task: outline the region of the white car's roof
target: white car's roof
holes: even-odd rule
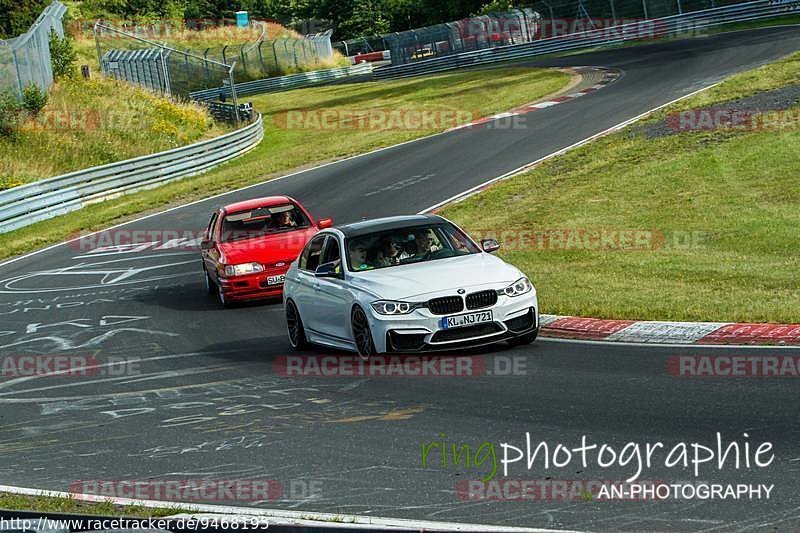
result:
[[[434,215],[410,215],[406,216],[398,216],[381,218],[356,222],[336,227],[340,231],[347,237],[354,237],[371,233],[390,230],[435,224],[446,222],[444,218]]]

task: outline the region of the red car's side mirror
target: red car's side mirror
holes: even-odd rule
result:
[[[200,244],[201,251],[202,250],[210,250],[214,248],[214,244],[213,240],[203,239]]]
[[[329,228],[333,226],[333,219],[331,218],[323,218],[318,221],[318,228],[320,229],[324,229]]]

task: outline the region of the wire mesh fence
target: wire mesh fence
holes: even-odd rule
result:
[[[207,48],[202,55],[227,64],[235,64],[234,76],[239,83],[279,75],[333,66],[334,55],[330,40],[331,32],[296,38],[260,39],[254,42],[237,45],[228,45],[217,48]]]
[[[530,8],[539,13],[545,21],[580,21],[589,26],[608,25],[616,19],[618,25],[621,19],[632,19],[637,20],[658,18],[711,8],[721,5],[739,3],[741,0],[622,0],[539,0],[531,3]],[[553,36],[547,35],[544,27],[541,37]]]
[[[337,66],[330,40],[331,31],[299,37],[292,34],[268,21],[252,20],[246,28],[229,25],[229,20],[204,21],[187,20],[169,20],[153,23],[145,23],[125,21],[120,24],[99,21],[103,29],[103,54],[117,46],[110,37],[126,36],[119,50],[130,49],[129,39],[134,38],[154,43],[188,55],[235,67],[233,74],[238,83],[274,76]],[[236,43],[202,46],[201,32],[210,32],[217,37],[223,37]],[[194,46],[187,47],[194,33],[198,33]],[[172,37],[178,37],[179,42],[168,45]],[[112,28],[114,35],[109,35],[105,28]]]
[[[522,8],[501,12],[379,36],[366,36],[335,43],[334,48],[346,56],[386,50],[390,51],[392,65],[401,65],[431,58],[507,45],[512,45],[588,31],[614,27],[633,22],[660,18],[703,10],[726,5],[739,4],[743,0],[536,0],[525,2]]]
[[[539,16],[537,12],[529,7],[463,19],[456,21],[379,36],[365,37],[336,43],[336,49],[345,55],[349,56],[389,49],[393,66],[434,57],[500,46],[518,44],[531,41],[536,38]]]
[[[94,28],[98,59],[102,70],[106,75],[140,85],[150,90],[168,97],[181,100],[189,100],[191,92],[220,87],[234,86],[234,65],[225,63],[189,52],[175,49],[160,43],[143,38],[98,22]],[[236,103],[235,91],[232,91],[232,101]]]
[[[21,99],[24,88],[30,84],[35,84],[43,93],[53,84],[53,76],[49,46],[49,39],[51,31],[56,32],[60,37],[64,36],[62,21],[66,8],[63,4],[56,0],[46,7],[27,32],[17,37],[6,40],[0,40],[0,93],[9,93]]]
[[[333,48],[344,56],[351,56],[379,51],[388,50],[388,46],[384,36],[378,35],[374,36],[364,36],[353,39],[346,40],[333,43]]]

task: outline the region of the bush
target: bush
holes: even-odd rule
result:
[[[35,116],[44,108],[47,103],[47,94],[39,89],[32,81],[23,90],[23,101],[22,106],[26,111]]]
[[[22,121],[22,106],[18,101],[15,94],[8,92],[2,92],[0,95],[0,134],[7,136],[13,135]]]
[[[66,35],[63,38],[56,32],[52,29],[49,36],[49,44],[53,74],[55,78],[72,77],[75,72],[75,63],[77,59],[76,51],[74,50],[72,38]]]

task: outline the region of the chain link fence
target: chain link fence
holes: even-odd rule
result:
[[[207,48],[202,55],[227,64],[235,64],[235,78],[240,82],[255,80],[280,75],[333,66],[334,55],[330,40],[331,31],[320,34],[316,34],[298,38],[260,39],[254,42],[240,45],[230,45],[219,48]]]
[[[619,19],[642,20],[653,19],[732,4],[738,3],[742,0],[590,0],[540,0],[530,3],[530,8],[538,12],[545,21],[567,21],[568,26],[573,20],[576,27],[581,22],[590,27],[607,26],[616,20],[618,24],[625,22]],[[551,37],[546,32],[546,28],[540,37]]]
[[[334,48],[346,56],[389,50],[391,56],[392,65],[401,65],[432,58],[507,45],[513,45],[588,31],[599,30],[633,22],[660,18],[741,3],[743,0],[535,0],[522,3],[523,7],[506,12],[501,12],[379,36],[366,36],[335,43]]]
[[[17,37],[6,40],[0,40],[0,93],[9,93],[21,100],[23,89],[31,83],[37,86],[42,92],[46,92],[53,83],[53,76],[49,46],[49,38],[51,31],[55,31],[60,37],[64,36],[62,21],[66,8],[63,4],[55,0],[39,16],[27,32]]]
[[[94,33],[99,63],[102,71],[109,76],[142,86],[167,97],[182,100],[188,100],[192,92],[219,87],[234,87],[234,66],[189,52],[175,49],[160,43],[143,38],[98,22],[94,28]],[[234,90],[230,96],[235,105],[236,95]]]
[[[277,37],[268,38],[268,22],[252,20],[246,31],[231,25],[230,35],[240,32],[252,36],[248,41],[237,44],[185,48],[183,44],[168,45],[160,36],[168,40],[172,32],[178,35],[208,28],[202,21],[192,21],[170,20],[165,23],[118,25],[100,20],[102,55],[111,50],[132,50],[131,39],[137,39],[179,52],[188,57],[201,58],[205,61],[234,66],[233,75],[238,83],[293,73],[333,67],[338,65],[330,40],[331,31],[300,37],[294,37],[282,30]],[[221,20],[214,26],[210,26],[212,30],[226,30],[226,20]],[[142,49],[138,44],[132,49]]]
[[[525,8],[462,19],[457,21],[378,36],[365,37],[336,43],[335,48],[343,54],[349,56],[384,50],[390,50],[392,65],[399,65],[435,57],[500,46],[518,44],[529,42],[535,38],[538,27],[539,14],[531,8]]]

